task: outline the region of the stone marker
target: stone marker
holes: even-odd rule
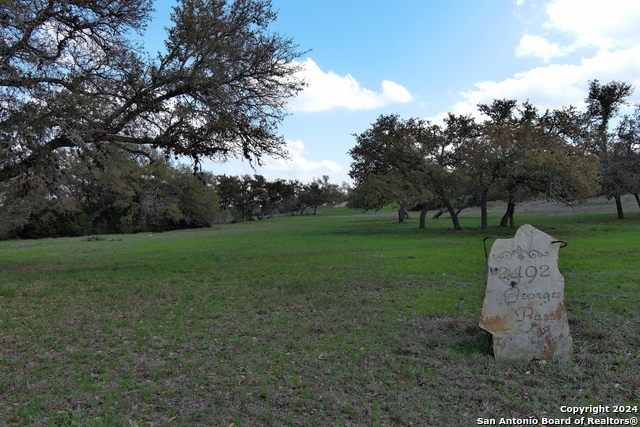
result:
[[[569,359],[573,358],[572,345],[564,302],[564,280],[558,269],[558,253],[560,245],[554,238],[530,225],[522,225],[513,239],[496,239],[487,260],[487,282],[480,326],[492,334],[495,359]]]

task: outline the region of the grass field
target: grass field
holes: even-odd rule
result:
[[[478,419],[569,417],[560,406],[640,405],[640,215],[637,208],[626,210],[628,220],[614,220],[614,214],[515,214],[518,224],[529,223],[569,244],[560,251],[560,269],[566,280],[566,303],[574,345],[575,361],[494,361],[488,334],[478,327],[484,289],[485,264],[482,240],[487,235],[513,236],[514,230],[493,227],[487,231],[478,230],[478,217],[461,217],[464,232],[452,232],[449,219],[428,220],[426,230],[418,230],[416,219],[398,225],[391,212],[363,215],[345,208],[324,210],[317,216],[287,217],[197,230],[164,233],[0,242],[0,425],[95,426],[421,426],[478,426]],[[639,413],[611,414],[591,416],[638,417]],[[493,215],[489,222],[496,225],[500,216]]]

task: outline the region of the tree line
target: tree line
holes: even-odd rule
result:
[[[589,82],[589,92],[585,100],[588,110],[582,113],[572,106],[541,112],[532,104],[509,99],[494,100],[491,104],[479,104],[478,109],[485,120],[479,121],[469,115],[448,114],[442,125],[415,118],[404,120],[397,115],[382,115],[363,133],[356,135],[356,146],[348,152],[353,158],[349,174],[356,185],[349,198],[349,206],[362,210],[377,209],[390,203],[399,205],[399,221],[405,219],[408,206],[421,209],[420,228],[424,228],[427,210],[439,209],[449,212],[454,230],[462,229],[457,216],[462,208],[479,205],[481,212],[481,229],[488,229],[487,205],[489,201],[500,200],[506,202],[506,211],[500,222],[501,226],[512,225],[517,203],[541,197],[570,205],[578,203],[589,197],[602,195],[615,200],[618,218],[625,218],[620,197],[633,193],[640,207],[640,106],[631,114],[619,117],[619,111],[633,91],[632,85],[615,81],[605,84],[595,80]]]
[[[109,233],[124,233],[210,226],[219,216],[219,197],[212,185],[213,177],[206,173],[194,174],[192,169],[180,165],[174,166],[166,157],[150,151],[144,154],[133,154],[110,146],[106,146],[86,157],[86,150],[72,150],[65,152],[63,166],[53,175],[41,180],[36,174],[24,180],[11,180],[0,183],[0,238],[30,238],[74,236]]]
[[[311,182],[305,184],[297,180],[291,180],[277,179],[273,181],[266,180],[262,175],[255,175],[229,176],[223,175],[215,177],[216,188],[221,199],[220,206],[226,217],[235,222],[261,219],[275,215],[301,215],[306,212],[316,215],[318,207],[329,204],[333,205],[346,202],[350,187],[345,182],[341,185],[329,183],[329,175],[324,175],[320,178],[313,178]]]
[[[215,223],[248,221],[279,215],[299,215],[305,212],[316,213],[317,208],[328,203],[346,202],[348,186],[331,184],[327,175],[304,184],[297,180],[278,180],[270,181],[259,175],[228,176],[199,171],[182,164],[173,164],[170,159],[155,150],[135,154],[112,147],[106,146],[86,157],[86,151],[74,150],[65,152],[64,166],[53,176],[42,179],[11,180],[0,183],[0,239],[56,237],[122,233],[155,232],[187,228],[208,227]]]

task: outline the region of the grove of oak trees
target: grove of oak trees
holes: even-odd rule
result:
[[[624,218],[620,197],[625,194],[634,194],[640,206],[640,108],[613,124],[619,110],[633,90],[629,84],[615,81],[604,85],[595,80],[589,83],[586,113],[570,107],[542,112],[528,102],[518,105],[517,101],[505,99],[477,105],[484,120],[449,114],[441,126],[419,119],[402,120],[398,115],[383,115],[364,132],[355,136],[357,144],[349,152],[353,159],[349,173],[355,185],[350,197],[349,206],[363,210],[376,209],[393,202],[400,206],[399,217],[402,221],[405,206],[417,206],[422,209],[420,225],[423,229],[427,210],[443,207],[450,215],[454,229],[460,230],[459,211],[467,206],[479,206],[481,213],[481,229],[488,228],[487,201],[502,200],[508,205],[500,225],[513,224],[514,206],[523,201],[541,197],[567,204],[574,204],[598,194],[615,199],[619,218]]]

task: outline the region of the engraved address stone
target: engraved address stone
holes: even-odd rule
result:
[[[558,253],[560,245],[549,235],[529,225],[522,225],[512,239],[496,239],[487,260],[487,282],[480,326],[492,334],[495,359],[569,359],[573,357],[572,344],[564,302],[564,279],[558,270]]]

